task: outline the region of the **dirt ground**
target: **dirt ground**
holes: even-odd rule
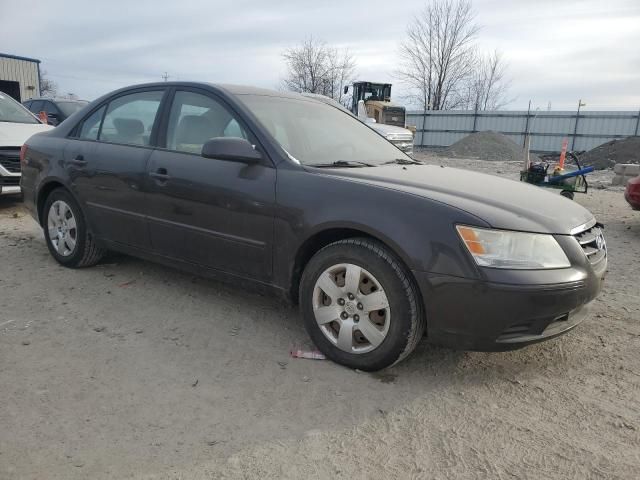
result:
[[[62,479],[373,478],[496,479],[519,478],[631,479],[640,476],[640,214],[627,207],[620,188],[594,188],[589,194],[575,197],[605,223],[609,252],[609,274],[603,294],[593,303],[592,316],[574,331],[556,340],[508,353],[459,352],[422,343],[408,360],[377,375],[356,372],[325,361],[290,359],[289,347],[309,342],[296,310],[275,300],[125,256],[112,256],[93,269],[71,270],[58,266],[47,252],[42,233],[21,205],[0,197],[0,479]],[[517,178],[518,163],[451,160],[422,156],[430,162],[471,168]],[[599,172],[593,183],[606,186],[611,172]]]

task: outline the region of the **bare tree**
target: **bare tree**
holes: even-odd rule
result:
[[[40,96],[55,96],[57,92],[58,88],[57,84],[47,76],[47,72],[43,70],[40,73]]]
[[[463,83],[474,71],[474,41],[479,30],[470,0],[433,0],[413,20],[407,28],[407,40],[400,45],[401,66],[395,74],[410,87],[411,98],[423,108],[437,110],[456,108],[464,104],[466,97]]]
[[[469,79],[467,88],[468,92],[464,107],[468,109],[487,110],[496,110],[501,108],[510,103],[512,99],[508,97],[508,91],[510,87],[510,82],[506,77],[506,72],[507,66],[500,52],[496,51],[488,55],[478,55],[475,62],[475,67],[473,72]]]
[[[352,83],[356,64],[355,60],[348,49],[339,50],[338,48],[328,46],[325,42],[316,40],[310,37],[299,45],[288,49],[282,54],[288,69],[286,76],[282,81],[285,89],[297,92],[305,92],[325,95],[339,102],[343,102],[344,98],[343,90],[346,85]]]

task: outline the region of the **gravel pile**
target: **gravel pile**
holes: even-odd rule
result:
[[[440,152],[441,155],[452,158],[467,158],[491,161],[523,161],[523,148],[505,135],[494,131],[484,131],[471,134],[463,138]],[[540,161],[535,155],[531,155],[531,161]]]
[[[593,166],[597,169],[602,169],[611,168],[617,163],[640,164],[640,136],[634,136],[623,139],[618,139],[610,141],[596,147],[591,150],[584,153],[579,157],[581,162],[587,166]]]

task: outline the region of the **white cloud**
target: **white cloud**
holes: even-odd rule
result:
[[[93,2],[71,0],[62,2],[40,2],[27,16],[19,1],[3,5],[0,44],[4,52],[40,58],[43,66],[64,92],[73,92],[90,99],[124,85],[161,80],[160,76],[165,70],[175,79],[249,84],[272,88],[276,86],[283,72],[280,52],[310,35],[351,49],[358,60],[360,77],[392,82],[397,51],[407,23],[424,5],[423,1],[409,0],[393,3],[386,0],[372,0],[365,2],[283,0],[279,1],[237,0],[233,2],[186,0],[170,3],[150,1],[113,1],[99,5]],[[478,44],[485,50],[500,49],[510,63],[513,95],[518,98],[511,108],[524,108],[530,99],[542,107],[550,100],[555,108],[572,108],[580,97],[592,107],[637,109],[640,105],[640,50],[640,3],[636,0],[565,0],[560,2],[551,0],[476,0],[477,20],[483,25]],[[397,94],[402,93],[402,85],[396,85]]]

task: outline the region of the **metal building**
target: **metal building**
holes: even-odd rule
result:
[[[14,98],[20,103],[31,98],[40,96],[40,70],[39,68],[40,60],[13,55],[0,53],[0,91]]]

